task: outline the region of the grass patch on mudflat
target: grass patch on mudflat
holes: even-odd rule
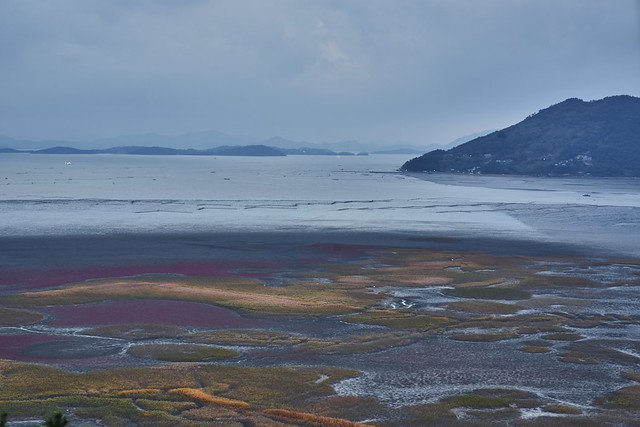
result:
[[[496,316],[491,315],[467,320],[463,320],[448,326],[448,330],[473,328],[480,329],[503,329],[512,331],[519,334],[536,334],[542,332],[555,332],[562,329],[561,324],[566,320],[562,317],[553,315],[526,315],[504,316]]]
[[[47,399],[31,399],[25,400],[3,401],[0,408],[1,410],[9,413],[12,419],[19,418],[43,418],[56,411],[62,411],[67,408],[75,408],[75,414],[81,417],[96,418],[102,419],[111,425],[124,425],[123,421],[127,420],[130,422],[139,422],[143,420],[142,413],[133,403],[130,399],[125,399],[102,397],[97,397],[75,396],[71,397],[65,396],[61,396]]]
[[[292,422],[298,425],[324,426],[329,427],[333,426],[340,427],[366,427],[369,425],[348,421],[349,420],[321,416],[293,411],[280,409],[268,409],[262,412],[270,417],[272,417],[276,420],[287,422],[287,423]]]
[[[130,340],[139,340],[165,338],[175,337],[184,333],[186,329],[168,325],[146,324],[126,324],[122,325],[111,325],[92,328],[83,330],[81,334],[118,338]]]
[[[588,300],[584,299],[561,297],[534,297],[534,298],[520,302],[519,304],[526,308],[535,309],[545,309],[553,306],[562,307],[568,307],[577,309],[588,306],[591,302]]]
[[[626,379],[632,380],[638,382],[640,382],[640,372],[634,371],[623,371],[622,373],[621,371],[621,376]]]
[[[522,390],[517,389],[495,388],[481,389],[476,390],[471,394],[456,395],[441,399],[441,402],[447,404],[451,407],[465,407],[477,409],[491,409],[515,406],[522,408],[533,408],[542,405],[542,403],[535,394]]]
[[[350,298],[343,291],[328,289],[323,291],[317,289],[313,295],[308,296],[301,290],[292,291],[286,288],[266,287],[257,281],[239,278],[234,281],[229,278],[224,278],[218,282],[217,278],[209,278],[205,280],[201,278],[181,278],[181,280],[162,280],[156,278],[148,281],[139,279],[101,280],[72,285],[59,289],[31,292],[4,297],[1,301],[15,306],[28,307],[85,304],[112,300],[135,299],[152,299],[197,302],[222,306],[238,310],[244,313],[258,315],[289,316],[298,316],[305,317],[323,315],[341,314],[359,310],[362,307],[342,303],[337,301],[357,302],[356,297]]]
[[[41,321],[46,317],[42,314],[31,310],[10,308],[0,308],[0,327],[6,327],[27,325],[36,323]]]
[[[450,338],[457,341],[480,342],[492,342],[510,339],[518,337],[518,334],[511,332],[505,332],[501,333],[481,333],[461,334],[451,335]]]
[[[490,396],[484,396],[472,394],[462,395],[452,396],[442,399],[441,402],[453,407],[467,407],[479,409],[490,409],[508,407],[512,403],[512,399],[502,397]]]
[[[584,338],[582,335],[573,333],[563,332],[560,332],[556,333],[548,334],[541,336],[542,339],[558,341],[575,341]]]
[[[408,420],[407,425],[492,425],[497,422],[506,425],[520,425],[520,411],[516,408],[536,408],[544,405],[535,394],[516,389],[479,389],[470,394],[455,395],[444,398],[438,402],[403,408]]]
[[[467,276],[480,276],[475,279],[481,279],[488,275],[485,273],[463,273],[453,285],[457,288],[486,287],[499,284],[505,282],[505,278],[501,277],[497,277],[480,280],[470,280],[473,278]]]
[[[164,400],[136,399],[135,404],[142,409],[150,411],[160,411],[169,413],[174,414],[182,412],[188,410],[197,408],[197,404],[193,402],[170,401]]]
[[[518,312],[525,307],[514,304],[508,304],[491,301],[457,301],[447,305],[447,308],[457,310],[476,313],[510,314]]]
[[[146,389],[141,389],[123,390],[118,392],[117,394],[118,396],[127,397],[142,397],[152,395],[156,395],[156,394],[161,392],[161,390],[159,389],[148,388]]]
[[[571,343],[563,347],[568,351],[559,355],[564,362],[590,364],[600,363],[602,362],[625,366],[635,366],[640,362],[640,358],[631,354],[609,347],[618,345],[615,341],[603,340],[593,340],[584,340]]]
[[[588,365],[589,364],[598,364],[599,360],[591,357],[586,353],[574,351],[570,352],[559,353],[559,357],[562,362]]]
[[[422,334],[417,333],[394,332],[368,335],[352,335],[345,339],[343,338],[338,340],[310,338],[294,348],[294,350],[309,353],[336,354],[348,354],[365,353],[408,345],[414,341],[414,339]]]
[[[250,407],[250,405],[243,401],[235,400],[222,397],[214,396],[200,389],[190,388],[178,388],[169,390],[168,392],[185,396],[190,399],[201,402],[211,403],[217,405],[229,407],[237,409],[245,409]]]
[[[230,329],[190,333],[181,337],[191,342],[225,345],[239,345],[269,347],[279,347],[284,346],[291,347],[291,351],[310,353],[333,354],[345,354],[362,353],[406,345],[412,342],[414,337],[411,333],[398,332],[362,335],[352,335],[347,338],[331,339],[314,338],[296,335],[289,335],[284,333],[260,330],[234,330]]]
[[[126,352],[137,357],[173,362],[208,362],[237,357],[240,353],[227,349],[194,344],[147,344],[145,345],[138,345],[130,347]]]
[[[213,405],[230,411],[220,418],[220,410],[216,422],[232,424],[247,419],[252,419],[273,422],[262,415],[262,410],[277,407],[287,407],[293,410],[302,410],[313,403],[334,395],[332,383],[357,375],[356,371],[325,367],[303,368],[249,368],[229,366],[188,364],[132,369],[120,369],[83,373],[71,373],[59,369],[8,361],[0,361],[0,375],[2,379],[0,390],[1,409],[10,413],[11,417],[41,418],[57,410],[73,410],[78,417],[99,419],[106,425],[178,425],[190,420],[204,419],[210,411],[196,411],[202,407]],[[182,417],[181,412],[189,412],[189,418]]]
[[[577,415],[583,413],[580,409],[574,406],[563,404],[548,404],[543,407],[543,410],[549,412],[559,414]]]
[[[595,399],[594,404],[595,404],[604,408],[613,409],[631,409],[636,410],[640,409],[640,386],[633,385],[635,386],[628,386],[620,389],[603,397]]]
[[[279,332],[262,330],[244,329],[222,329],[220,330],[196,332],[183,335],[179,338],[193,342],[210,344],[227,345],[258,346],[287,346],[296,345],[306,341],[306,338]]]
[[[551,351],[551,348],[547,347],[537,346],[527,345],[529,346],[524,346],[519,349],[521,351],[529,353],[547,353]]]
[[[332,396],[313,403],[305,408],[303,412],[334,418],[343,418],[356,420],[359,419],[375,419],[388,414],[390,408],[380,402],[374,398],[351,396]]]
[[[182,412],[181,416],[189,420],[195,420],[209,423],[208,425],[213,425],[210,423],[221,423],[216,425],[233,426],[244,427],[245,424],[238,422],[231,421],[239,415],[238,412],[232,409],[218,406],[203,406]],[[190,426],[193,422],[187,422],[186,425]],[[245,425],[253,425],[248,423]]]
[[[522,287],[531,288],[537,288],[537,289],[549,287],[557,288],[560,287],[566,288],[585,287],[602,287],[602,284],[588,279],[589,278],[574,276],[568,276],[540,274],[532,275],[534,274],[530,274],[522,279],[520,283]]]
[[[215,365],[207,365],[205,369],[201,366],[197,376],[205,386],[210,383],[222,383],[230,385],[228,391],[224,393],[224,397],[247,402],[253,407],[266,409],[276,407],[299,407],[317,399],[335,394],[332,384],[343,379],[350,378],[358,375],[357,371],[347,369],[328,367],[289,368],[282,367],[262,368],[251,368]]]
[[[368,277],[376,281],[369,286],[388,287],[405,287],[409,288],[414,287],[439,286],[451,284],[452,279],[442,274],[447,272],[428,272],[418,270],[412,273],[403,270],[403,272],[389,271],[389,268],[379,271],[375,271]]]
[[[494,286],[495,287],[468,287],[447,289],[443,289],[442,292],[447,295],[462,298],[488,299],[491,300],[525,300],[531,298],[531,293],[520,289],[515,288]]]
[[[421,314],[416,314],[416,312],[400,310],[370,310],[365,312],[357,314],[343,316],[342,319],[347,322],[369,324],[390,327],[396,329],[427,329],[436,327],[440,327],[450,322],[450,319],[444,317],[432,316]]]
[[[461,425],[455,414],[451,410],[450,405],[443,403],[429,403],[417,405],[407,406],[402,408],[402,414],[405,420],[407,420],[406,425],[411,426],[438,426]],[[396,425],[392,422],[383,424],[381,425],[392,427]]]

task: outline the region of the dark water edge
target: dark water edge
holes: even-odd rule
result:
[[[271,265],[284,271],[296,269],[308,259],[318,256],[318,246],[323,245],[331,251],[331,245],[336,245],[331,259],[338,261],[353,255],[344,251],[345,245],[431,249],[458,252],[480,252],[505,256],[577,257],[606,262],[610,260],[635,257],[624,251],[605,250],[590,245],[478,237],[429,232],[424,234],[392,232],[353,232],[338,230],[326,230],[322,232],[226,232],[204,233],[157,233],[56,236],[0,237],[0,295],[54,287],[70,283],[93,279],[151,274],[216,275],[234,266],[263,268]],[[247,272],[238,272],[244,276]]]
[[[129,264],[156,264],[185,261],[236,260],[244,261],[261,257],[276,260],[306,255],[298,248],[318,244],[347,244],[373,246],[390,246],[458,251],[478,251],[498,255],[549,256],[574,256],[607,260],[627,255],[613,250],[605,250],[581,244],[506,239],[465,236],[461,233],[402,233],[356,232],[327,230],[320,232],[230,232],[170,234],[161,233],[60,236],[34,236],[20,237],[0,236],[0,271],[15,269],[36,269],[94,267],[105,267]]]

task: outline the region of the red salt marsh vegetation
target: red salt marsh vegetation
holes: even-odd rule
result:
[[[8,293],[0,297],[0,308],[24,315],[22,324],[6,326],[17,341],[4,340],[10,350],[0,355],[5,387],[0,391],[0,409],[25,419],[44,410],[67,409],[77,422],[95,418],[108,425],[358,425],[446,425],[500,423],[507,425],[545,425],[562,416],[563,422],[578,424],[626,424],[640,417],[640,400],[635,393],[640,356],[638,311],[634,311],[639,269],[629,262],[629,275],[622,281],[608,283],[552,272],[553,258],[509,256],[400,247],[332,244],[290,248],[291,262],[281,264],[257,261],[228,264],[218,272],[194,269],[190,275],[169,262],[165,274],[105,279],[108,274],[50,289]],[[37,354],[81,356],[83,348],[108,339],[111,366],[40,357],[39,362],[87,372],[80,375],[39,365],[20,364]],[[561,264],[574,263],[584,270],[591,260],[565,258]],[[254,253],[273,256],[267,246]],[[117,366],[130,366],[125,375]],[[598,269],[608,266],[599,259]],[[51,378],[65,384],[61,389]]]
[[[100,278],[121,277],[156,274],[160,275],[164,274],[194,276],[239,277],[263,277],[268,274],[274,269],[281,269],[286,267],[285,263],[273,261],[259,261],[245,260],[247,261],[203,262],[186,262],[161,264],[157,263],[142,265],[127,265],[57,268],[42,269],[38,268],[21,268],[5,271],[0,277],[0,286],[6,289],[14,289],[19,290],[48,288],[69,283]]]
[[[24,354],[24,350],[31,345],[46,342],[57,340],[61,338],[60,336],[56,336],[41,334],[24,334],[0,335],[0,359],[17,360],[32,360]]]
[[[260,324],[254,319],[243,318],[233,311],[225,308],[199,303],[183,301],[145,299],[132,299],[111,301],[94,304],[67,306],[49,307],[39,310],[54,318],[48,324],[52,326],[86,326],[109,325],[128,323],[171,325],[216,328],[227,327],[250,327]]]

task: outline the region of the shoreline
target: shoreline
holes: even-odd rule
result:
[[[330,262],[338,263],[353,256],[350,250],[405,248],[456,253],[482,253],[499,256],[542,257],[558,259],[579,258],[602,262],[614,262],[621,259],[638,259],[623,252],[617,253],[586,246],[527,240],[456,236],[449,233],[427,233],[420,235],[413,233],[345,232],[341,231],[299,232],[245,232],[113,234],[105,235],[0,237],[0,296],[35,289],[41,290],[88,280],[145,275],[175,274],[188,276],[229,275],[247,276],[248,270],[265,271],[275,268],[285,271],[295,270],[310,259],[318,257]],[[324,246],[329,252],[318,251]]]
[[[595,247],[587,247],[579,243],[562,243],[550,241],[496,237],[472,237],[462,233],[434,232],[419,234],[409,232],[347,231],[326,230],[322,231],[236,231],[192,232],[97,234],[26,236],[0,236],[0,265],[7,267],[18,267],[37,268],[44,265],[58,266],[83,264],[98,265],[104,263],[167,262],[171,260],[186,260],[195,261],[219,257],[224,260],[238,259],[250,259],[259,252],[272,258],[278,258],[295,247],[319,244],[346,244],[385,247],[402,247],[464,252],[484,252],[495,255],[580,257],[609,260],[632,256],[621,251]],[[272,247],[276,252],[260,250],[267,246]]]

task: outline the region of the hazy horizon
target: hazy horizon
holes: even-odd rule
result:
[[[228,134],[215,130],[205,130],[174,134],[163,134],[152,132],[114,136],[89,140],[83,139],[41,139],[37,140],[13,138],[9,135],[0,134],[0,148],[10,148],[24,150],[34,150],[53,147],[59,144],[78,149],[103,149],[129,145],[136,146],[158,146],[181,149],[202,149],[213,148],[225,145],[234,146],[265,145],[283,149],[292,148],[322,148],[346,151],[356,149],[372,150],[415,149],[419,150],[424,149],[449,148],[487,134],[495,130],[486,130],[458,137],[453,140],[440,143],[428,144],[419,144],[402,141],[374,140],[345,140],[325,141],[313,143],[306,140],[292,140],[278,135],[266,137],[260,137],[249,135]]]

